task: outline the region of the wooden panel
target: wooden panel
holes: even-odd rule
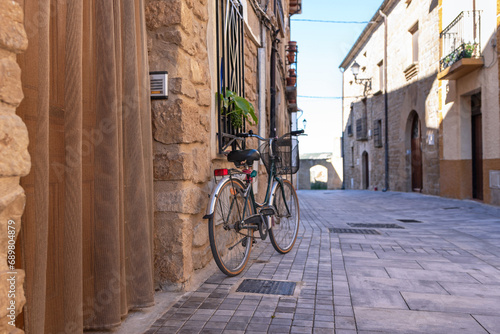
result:
[[[411,163],[412,185],[412,190],[414,191],[421,192],[423,186],[422,163],[421,138],[421,130],[419,118],[415,115],[412,126],[411,145]]]
[[[482,118],[481,114],[472,116],[472,180],[473,186],[472,193],[472,197],[476,199],[483,200],[483,185],[484,181],[483,176],[483,160],[482,137]]]
[[[472,160],[440,160],[440,195],[442,196],[463,199],[470,199],[472,194],[472,182],[471,178],[472,172]]]

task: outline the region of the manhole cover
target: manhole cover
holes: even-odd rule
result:
[[[420,221],[412,219],[396,219],[399,221],[405,223],[422,223],[422,221]]]
[[[270,280],[245,279],[240,285],[235,292],[254,293],[264,294],[281,295],[293,295],[296,286],[295,282],[274,281]]]
[[[397,229],[403,229],[405,228],[396,224],[389,224],[369,223],[349,223],[347,225],[352,226],[350,227],[367,228],[378,228]]]
[[[373,229],[357,229],[339,228],[329,228],[330,233],[341,233],[360,234],[364,234],[379,235],[381,234],[377,231]]]

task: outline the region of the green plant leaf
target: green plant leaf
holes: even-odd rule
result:
[[[243,121],[243,117],[252,125],[258,124],[258,119],[255,113],[255,110],[252,104],[245,99],[234,92],[226,88],[225,91],[225,98],[221,93],[220,97],[223,105],[223,114],[229,117],[232,125],[237,128],[241,128]]]

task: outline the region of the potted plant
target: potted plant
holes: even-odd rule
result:
[[[243,119],[249,122],[250,125],[256,125],[258,121],[253,105],[249,101],[230,90],[226,88],[225,91],[225,95],[220,94],[220,98],[222,103],[222,113],[230,118],[231,124],[236,128],[241,128],[243,124]]]
[[[470,58],[472,57],[475,50],[475,44],[471,43],[466,43],[464,44],[464,48],[463,57],[466,58]]]
[[[297,42],[295,41],[289,41],[287,51],[287,57],[288,61],[290,64],[295,62],[295,60],[297,49]]]
[[[287,86],[294,86],[296,82],[296,72],[294,68],[290,68],[288,71],[288,77],[286,78]]]

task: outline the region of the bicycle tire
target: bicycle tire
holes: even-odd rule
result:
[[[241,229],[239,232],[234,228],[227,227],[236,224],[244,219],[243,214],[244,203],[245,199],[242,195],[242,191],[244,187],[243,183],[237,179],[227,179],[215,196],[216,200],[213,214],[209,221],[209,237],[212,254],[217,265],[222,272],[229,276],[235,276],[242,272],[246,265],[250,256],[252,245],[253,230],[249,229]],[[253,208],[249,199],[247,197],[247,216],[252,214]]]
[[[282,185],[278,184],[275,190],[273,204],[277,213],[270,217],[271,221],[270,238],[272,244],[276,251],[282,254],[288,253],[293,247],[297,238],[300,220],[300,212],[298,198],[295,190],[292,184],[287,180],[283,180],[284,192],[282,190]],[[287,206],[285,204],[283,197],[283,192],[285,195]],[[290,215],[288,215],[287,205],[290,212]]]

